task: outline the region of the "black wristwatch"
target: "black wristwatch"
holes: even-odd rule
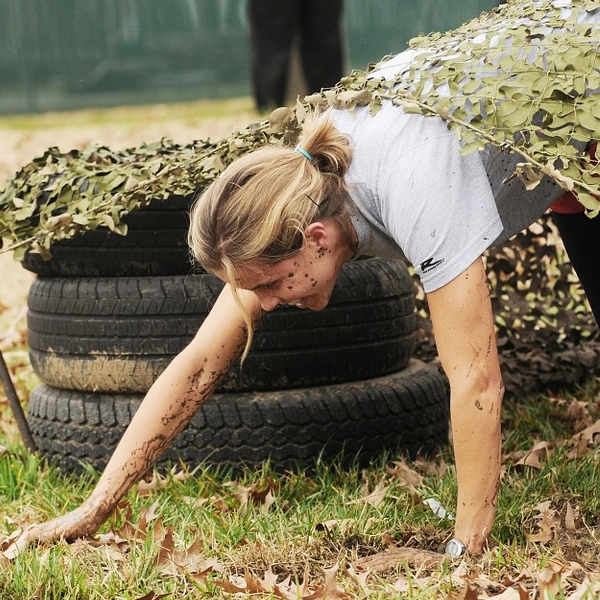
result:
[[[445,553],[453,557],[458,557],[462,556],[466,554],[467,550],[466,546],[459,540],[453,537],[447,544],[445,549]]]

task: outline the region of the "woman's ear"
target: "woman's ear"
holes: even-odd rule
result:
[[[315,243],[320,247],[325,247],[329,244],[329,240],[330,234],[327,224],[320,221],[318,221],[310,224],[305,230],[305,238]]]

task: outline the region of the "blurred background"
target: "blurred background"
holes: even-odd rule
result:
[[[86,108],[190,101],[201,99],[222,99],[249,96],[251,92],[247,0],[0,0],[0,114],[31,113],[78,110]],[[405,49],[410,38],[422,33],[451,29],[495,6],[495,0],[344,0],[343,25],[345,71],[361,69],[385,56]],[[297,70],[289,85],[291,98],[306,91],[301,88],[301,76]]]

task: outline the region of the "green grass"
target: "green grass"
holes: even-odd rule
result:
[[[119,509],[102,528],[98,540],[29,549],[0,569],[0,597],[13,599],[44,598],[78,599],[167,597],[176,599],[221,597],[232,581],[239,585],[245,574],[258,586],[268,571],[276,575],[278,581],[306,581],[313,593],[324,580],[325,569],[340,566],[335,583],[351,597],[441,598],[458,591],[468,582],[453,574],[456,565],[445,562],[429,570],[397,562],[383,573],[372,573],[363,584],[350,567],[359,559],[383,551],[389,543],[439,551],[452,532],[452,522],[435,517],[422,499],[433,496],[452,511],[456,492],[451,450],[445,447],[433,461],[406,462],[424,478],[417,489],[408,489],[391,471],[398,456],[385,455],[367,469],[341,469],[337,463],[320,463],[314,472],[275,473],[266,465],[260,470],[246,470],[234,477],[226,470],[200,468],[181,477],[167,476],[151,492],[134,486]],[[561,403],[548,395],[505,402],[505,468],[493,542],[496,546],[483,557],[467,561],[467,573],[480,581],[483,573],[488,580],[488,595],[527,572],[520,584],[533,590],[548,566],[578,563],[583,573],[596,573],[600,567],[597,556],[598,536],[600,449],[594,448],[579,458],[567,458],[574,425],[565,409],[575,397],[592,420],[596,415],[599,384],[592,382],[572,396],[561,395]],[[4,435],[8,451],[0,460],[0,540],[22,525],[56,516],[78,505],[91,490],[97,475],[91,471],[80,477],[66,476]],[[554,447],[539,469],[515,466],[521,452],[530,449],[536,439],[552,442]],[[164,534],[171,534],[180,562],[190,561],[185,567],[160,565],[161,544],[169,547]],[[540,533],[539,521],[544,505],[553,514],[551,536],[543,542],[528,542],[529,535]],[[242,503],[240,491],[250,488],[257,498],[270,489],[276,501],[266,509],[258,502]],[[22,397],[35,382],[35,377],[19,374]],[[379,486],[386,491],[381,502],[369,502],[366,497]],[[569,529],[565,521],[569,504],[576,512],[575,528]],[[577,587],[579,579],[564,577],[565,595]],[[152,506],[155,517],[144,526],[144,515]],[[11,423],[8,408],[2,403],[3,423]],[[395,597],[399,583],[412,590]],[[210,564],[217,565],[210,573],[198,574]],[[125,522],[133,524],[133,533],[122,528]]]
[[[206,120],[227,117],[237,113],[254,112],[253,98],[245,97],[217,101],[205,100],[200,100],[193,102],[162,104],[144,107],[134,106],[126,106],[109,109],[89,109],[67,112],[53,112],[34,114],[0,115],[0,128],[11,130],[30,131],[47,128],[57,128],[100,125],[109,125],[127,130],[150,121],[157,122],[176,119],[183,121],[194,119]]]

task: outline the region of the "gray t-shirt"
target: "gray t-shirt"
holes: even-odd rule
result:
[[[504,241],[540,217],[563,190],[549,178],[544,178],[535,190],[528,192],[516,177],[506,181],[522,158],[491,148],[460,155],[457,134],[449,130],[441,118],[407,114],[399,107],[386,102],[375,115],[364,108],[350,110],[330,110],[334,125],[351,139],[353,156],[346,180],[351,198],[359,212],[351,217],[359,238],[359,255],[406,258],[414,267],[426,292],[436,290],[452,280],[463,271],[492,244]]]
[[[359,237],[359,254],[406,258],[412,263],[427,292],[438,289],[456,277],[490,246],[504,242],[539,218],[564,191],[550,177],[544,177],[534,190],[528,192],[518,177],[512,177],[517,163],[524,161],[519,155],[502,152],[493,146],[461,156],[457,137],[441,118],[409,114],[388,102],[373,116],[364,108],[329,111],[337,128],[349,136],[353,146],[353,157],[346,179],[351,197],[359,212],[352,217]],[[370,76],[390,80],[399,75],[409,76],[411,60],[422,50],[410,49],[388,59]],[[589,10],[579,13],[578,21],[592,24],[600,22],[600,10]],[[571,0],[561,0],[561,6],[568,11]]]

